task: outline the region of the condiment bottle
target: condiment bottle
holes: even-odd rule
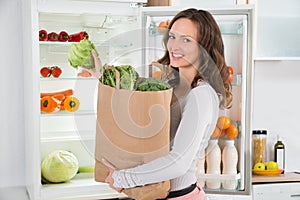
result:
[[[274,146],[274,161],[278,163],[278,167],[279,169],[283,169],[283,172],[281,173],[284,173],[285,163],[285,146],[279,136],[277,134],[277,141],[275,145]]]
[[[214,139],[210,140],[207,148],[206,149],[206,160],[207,168],[206,172],[207,174],[211,174],[220,175],[221,173],[221,152],[220,148],[218,144],[218,140]],[[219,189],[221,185],[220,179],[216,177],[217,178],[207,179],[206,182],[206,187],[210,189]]]
[[[225,145],[222,151],[222,166],[223,166],[222,170],[222,174],[236,175],[237,173],[238,153],[236,148],[234,144],[234,140],[226,140],[225,143]],[[237,184],[237,180],[233,177],[228,178],[230,179],[226,179],[222,181],[222,187],[225,189],[232,190],[236,189]]]

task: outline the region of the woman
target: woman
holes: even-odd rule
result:
[[[219,108],[230,108],[232,99],[231,86],[228,80],[228,73],[224,57],[224,47],[220,31],[216,23],[211,14],[206,11],[193,9],[187,9],[177,14],[170,23],[169,32],[165,38],[166,51],[164,57],[159,60],[159,63],[170,66],[179,73],[174,73],[176,78],[170,81],[174,88],[175,100],[172,105],[173,110],[179,107],[180,112],[176,115],[172,113],[172,126],[175,134],[170,153],[166,156],[154,160],[150,162],[133,168],[121,170],[116,170],[106,162],[110,169],[110,173],[106,180],[112,188],[118,191],[122,191],[122,188],[129,188],[163,181],[170,180],[171,184],[171,190],[167,199],[206,199],[205,194],[201,187],[197,182],[196,171],[196,165],[197,159],[205,149],[209,139],[215,127],[219,112]]]

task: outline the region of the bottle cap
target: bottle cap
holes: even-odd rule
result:
[[[230,145],[234,145],[234,140],[225,140],[225,144]]]
[[[252,133],[253,135],[260,134],[266,135],[267,133],[267,131],[265,130],[253,130]]]

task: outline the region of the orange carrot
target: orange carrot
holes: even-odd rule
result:
[[[40,96],[41,98],[46,96],[50,96],[63,95],[66,97],[73,95],[74,93],[73,89],[68,89],[66,90],[61,91],[46,93],[40,93]]]
[[[57,94],[52,96],[54,97],[54,98],[60,101],[63,101],[65,99],[65,95],[63,94]]]

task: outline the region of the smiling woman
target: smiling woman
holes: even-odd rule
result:
[[[206,199],[205,193],[197,182],[196,169],[198,155],[202,155],[208,143],[208,141],[216,126],[219,112],[219,108],[229,108],[231,105],[231,86],[228,80],[228,72],[224,56],[224,47],[220,31],[217,24],[211,14],[207,11],[192,9],[187,9],[177,14],[170,23],[168,35],[166,33],[164,42],[166,49],[165,54],[158,62],[169,67],[176,78],[168,82],[174,87],[174,93],[171,108],[171,150],[168,154],[136,167],[128,169],[117,170],[109,166],[110,172],[106,180],[114,190],[121,191],[125,188],[130,188],[170,180],[171,186],[170,194],[165,199],[175,199],[202,200]]]
[[[193,67],[194,64],[196,66],[200,63],[197,63],[199,59],[198,54],[199,49],[197,39],[197,32],[193,31],[197,28],[195,24],[190,20],[185,18],[182,18],[175,22],[174,24],[169,32],[169,39],[167,43],[167,47],[169,51],[170,60],[170,64],[174,67],[180,67],[182,68],[187,67],[191,67],[190,70],[193,69],[194,72],[190,74],[193,78],[196,73],[196,68]]]

